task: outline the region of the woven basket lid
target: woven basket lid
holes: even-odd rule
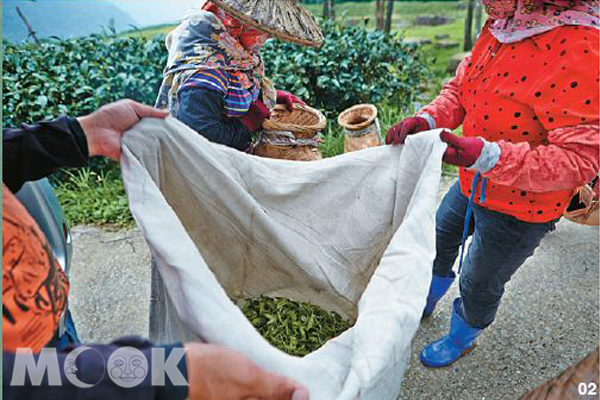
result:
[[[285,105],[278,104],[273,111],[270,118],[264,121],[263,128],[268,131],[286,131],[294,133],[297,138],[309,138],[313,137],[320,132],[326,127],[326,118],[320,111],[303,104],[296,103],[292,112],[288,111]]]
[[[312,15],[298,4],[298,0],[209,0],[232,16],[257,29],[280,39],[308,46],[320,47],[323,43],[324,37],[322,32]]]
[[[338,118],[338,123],[344,128],[351,130],[361,130],[373,124],[378,115],[378,110],[373,104],[359,104],[348,109],[341,113]]]

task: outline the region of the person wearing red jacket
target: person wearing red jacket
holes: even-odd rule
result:
[[[445,162],[461,167],[459,181],[447,193],[436,215],[437,252],[424,317],[431,315],[437,303],[455,280],[453,265],[467,236],[473,236],[463,264],[461,252],[459,289],[461,296],[454,300],[449,333],[424,348],[420,355],[421,362],[428,367],[441,367],[451,364],[473,349],[477,337],[493,322],[506,284],[564,213],[576,189],[591,181],[599,172],[599,62],[598,1],[538,1],[528,0],[496,1],[484,0],[483,4],[490,16],[471,54],[463,60],[454,78],[443,87],[438,97],[415,116],[402,121],[389,130],[387,144],[402,144],[408,135],[435,128],[455,129],[463,125],[462,138],[444,130],[440,138],[449,145],[443,157]]]

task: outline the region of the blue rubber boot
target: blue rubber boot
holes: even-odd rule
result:
[[[431,343],[424,348],[420,354],[420,359],[423,364],[428,367],[437,368],[447,366],[453,363],[463,356],[469,353],[475,346],[475,340],[484,330],[472,327],[465,321],[460,316],[457,312],[457,308],[460,298],[454,299],[450,331],[447,335],[436,341]]]
[[[422,318],[429,317],[433,312],[437,303],[445,294],[454,281],[456,276],[448,277],[443,277],[433,274],[426,305],[423,313]]]

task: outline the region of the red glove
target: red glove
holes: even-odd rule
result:
[[[467,138],[454,135],[449,131],[445,130],[441,132],[440,137],[442,141],[448,144],[448,147],[445,152],[443,157],[443,161],[449,164],[461,167],[470,167],[475,163],[481,154],[484,146],[484,142],[481,138],[471,137]]]
[[[251,131],[249,132],[254,132],[258,130],[262,127],[264,121],[270,117],[270,111],[262,101],[258,100],[252,103],[247,114],[239,120]]]
[[[290,111],[293,111],[293,104],[297,103],[301,104],[305,104],[303,101],[294,95],[290,93],[283,91],[277,91],[277,104],[285,104],[287,109]]]
[[[403,120],[392,127],[388,132],[386,139],[386,144],[390,145],[391,144],[395,145],[404,144],[407,136],[413,134],[431,129],[427,120],[421,117],[410,117]]]

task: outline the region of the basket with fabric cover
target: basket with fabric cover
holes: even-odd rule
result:
[[[320,142],[315,132],[305,137],[300,137],[296,134],[288,130],[263,130],[253,145],[252,154],[260,157],[301,161],[315,161],[323,158],[318,148]]]
[[[269,144],[261,141],[253,150],[253,154],[260,157],[276,159],[300,161],[313,161],[322,160],[323,157],[318,148],[306,145],[304,146],[285,146]]]
[[[274,37],[287,41],[307,46],[320,47],[325,39],[322,32],[312,15],[298,4],[298,0],[209,0],[232,16],[253,27]]]
[[[326,118],[320,111],[303,104],[295,103],[293,111],[287,110],[286,106],[281,104],[276,106],[272,113],[270,118],[264,121],[263,125],[263,129],[267,131],[285,131],[292,132],[296,138],[312,138],[326,127]]]

